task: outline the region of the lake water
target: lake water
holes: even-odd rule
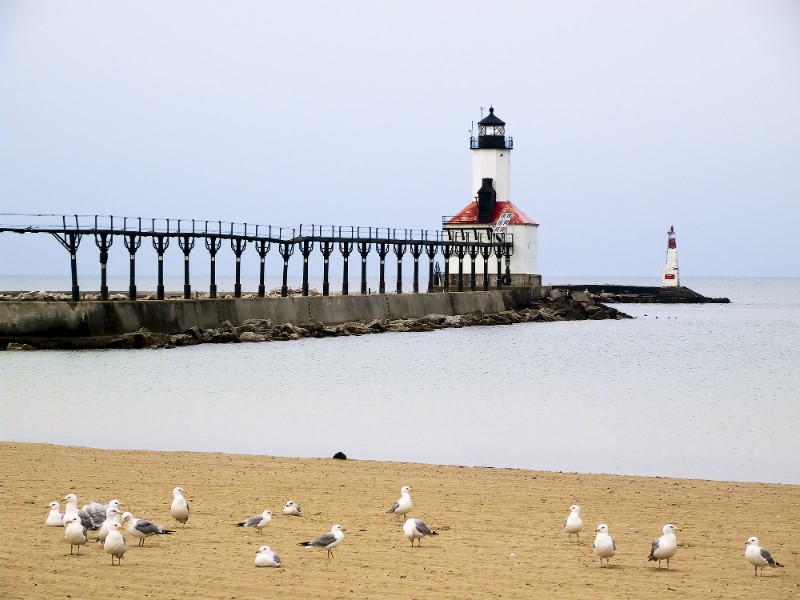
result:
[[[685,279],[684,284],[708,296],[730,296],[729,305],[616,305],[635,320],[547,323],[257,344],[207,345],[169,350],[0,352],[0,439],[113,448],[213,451],[307,457],[328,456],[343,450],[350,458],[622,474],[800,484],[800,278],[730,279]],[[562,278],[550,282],[653,284],[653,280]],[[40,289],[46,285],[9,287],[8,277],[0,286],[9,289]]]

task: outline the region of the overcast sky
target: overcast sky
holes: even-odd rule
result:
[[[439,229],[442,215],[454,215],[472,199],[469,127],[492,104],[514,141],[511,165],[511,200],[539,224],[539,267],[544,276],[659,276],[664,264],[668,228],[675,225],[682,276],[799,276],[800,265],[800,3],[796,0],[574,1],[328,2],[0,0],[0,213],[69,213],[206,219],[292,226],[301,223]],[[0,234],[0,274],[68,274],[68,256],[51,237]],[[86,239],[79,254],[95,268],[97,249]],[[121,243],[110,251],[124,276],[125,250]],[[141,263],[155,270],[152,248]],[[232,262],[220,261],[220,271],[232,271]]]

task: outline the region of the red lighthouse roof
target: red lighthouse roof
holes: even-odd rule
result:
[[[497,201],[495,205],[494,212],[492,218],[492,223],[496,223],[501,213],[510,211],[513,215],[508,224],[538,225],[534,221],[512,203],[509,201]],[[478,206],[477,202],[472,202],[454,216],[447,219],[443,222],[445,226],[450,225],[479,224],[478,219]]]

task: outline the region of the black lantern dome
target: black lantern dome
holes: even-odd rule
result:
[[[473,137],[470,145],[472,149],[513,149],[513,141],[510,137],[506,140],[505,133],[505,122],[495,115],[493,107],[490,107],[488,116],[478,122],[478,135],[477,140]]]

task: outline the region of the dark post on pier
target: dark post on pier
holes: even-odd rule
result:
[[[403,257],[408,250],[414,258],[412,292],[419,293],[419,258],[424,253],[428,258],[428,293],[436,290],[434,266],[437,254],[443,254],[445,268],[443,280],[444,291],[450,292],[449,263],[452,256],[458,257],[458,292],[464,289],[463,259],[470,256],[470,290],[476,290],[475,258],[479,255],[484,258],[483,290],[488,289],[489,256],[497,256],[498,284],[510,281],[509,259],[513,251],[513,240],[510,235],[500,239],[480,235],[462,236],[455,242],[447,232],[367,227],[304,225],[292,228],[215,221],[86,215],[20,214],[0,214],[0,233],[51,234],[69,253],[71,277],[71,300],[81,301],[77,264],[77,251],[84,235],[92,235],[99,251],[100,273],[100,299],[109,299],[107,264],[114,239],[120,236],[129,259],[129,282],[127,299],[137,300],[136,257],[144,238],[149,238],[158,260],[156,298],[162,301],[165,297],[164,274],[164,255],[174,239],[183,254],[183,299],[192,298],[190,255],[198,241],[208,250],[210,261],[210,298],[217,297],[216,264],[223,242],[228,240],[235,262],[234,297],[242,297],[241,262],[247,247],[253,246],[260,257],[258,297],[265,297],[266,256],[274,244],[283,262],[281,296],[289,295],[288,277],[289,261],[297,249],[302,256],[302,296],[309,295],[309,267],[312,254],[317,250],[323,257],[323,295],[330,295],[329,261],[337,249],[342,259],[342,295],[349,295],[349,259],[355,250],[361,256],[360,293],[367,294],[367,257],[373,249],[379,257],[379,294],[386,294],[386,257],[392,251],[396,258],[396,294],[403,293]],[[506,264],[505,277],[502,272],[503,257]]]

